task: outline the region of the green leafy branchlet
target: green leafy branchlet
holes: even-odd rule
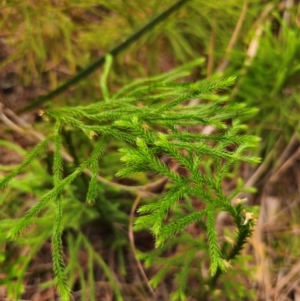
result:
[[[110,97],[104,81],[101,81],[105,99],[89,105],[48,110],[44,114],[56,124],[54,133],[34,149],[16,171],[1,180],[0,187],[4,186],[15,176],[24,170],[49,142],[54,142],[53,177],[53,188],[34,205],[23,218],[19,220],[9,233],[10,238],[18,235],[30,224],[38,213],[50,202],[54,202],[56,209],[56,219],[53,226],[52,244],[53,248],[53,265],[57,284],[63,300],[68,300],[69,290],[62,253],[61,235],[64,228],[62,220],[63,213],[62,202],[66,188],[86,169],[90,169],[91,175],[86,199],[88,203],[92,203],[97,195],[98,176],[101,171],[100,158],[105,155],[106,146],[111,140],[124,141],[128,146],[120,149],[124,166],[117,174],[120,177],[128,177],[135,173],[142,172],[165,177],[168,182],[164,194],[138,209],[140,216],[136,221],[136,229],[150,229],[156,240],[156,255],[171,244],[180,242],[180,236],[186,227],[193,223],[205,224],[210,262],[210,271],[215,280],[220,273],[226,271],[227,262],[238,255],[252,229],[253,223],[251,215],[246,216],[242,204],[232,204],[231,199],[226,196],[222,188],[222,182],[232,170],[232,166],[240,162],[258,163],[258,158],[245,155],[245,151],[255,147],[259,141],[258,137],[240,134],[244,127],[240,123],[241,118],[253,114],[255,110],[247,108],[242,104],[229,102],[224,96],[218,98],[214,91],[220,90],[224,91],[234,83],[234,78],[227,78],[222,80],[187,83],[179,83],[174,80],[188,75],[191,68],[202,62],[200,60],[169,73],[152,78],[138,81],[123,88]],[[71,173],[63,177],[63,166],[61,129],[66,127],[82,132],[91,142],[95,141],[92,153]],[[227,211],[233,218],[237,227],[237,238],[232,250],[227,254],[222,253],[215,225],[217,215],[222,211]],[[199,246],[195,241],[183,235],[181,239],[187,240],[193,247],[172,261],[185,263],[177,276],[179,283],[178,289],[172,298],[176,300],[184,300],[187,279],[192,259],[197,253]],[[188,209],[177,215],[187,198],[200,200],[203,204],[203,210]],[[171,261],[152,281],[155,286],[167,272],[168,267],[173,266]],[[209,135],[200,133],[207,126],[213,127],[213,133]],[[191,99],[198,100],[196,105],[189,105]]]
[[[65,274],[65,264],[63,260],[63,250],[61,237],[62,233],[62,218],[63,214],[62,201],[62,194],[58,193],[55,198],[56,210],[56,219],[54,223],[53,233],[52,238],[52,251],[53,267],[56,278],[59,291],[62,297],[62,299],[67,300],[69,296],[69,289],[68,282],[67,278]],[[55,146],[53,165],[53,180],[54,188],[57,187],[62,180],[63,168],[63,159],[61,153],[62,144],[62,140],[59,132],[60,128],[59,123],[57,123],[55,136],[54,137],[54,148]]]

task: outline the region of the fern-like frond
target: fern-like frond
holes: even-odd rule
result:
[[[105,148],[107,143],[107,137],[105,136],[98,141],[90,157],[90,162],[89,167],[92,173],[91,179],[89,185],[86,200],[87,198],[87,203],[93,203],[97,195],[97,190],[98,182],[97,177],[99,173],[100,168],[99,165],[99,160],[103,154]]]
[[[86,167],[87,163],[83,164],[78,168],[70,175],[62,180],[50,191],[43,196],[22,218],[18,220],[15,226],[9,231],[8,236],[9,238],[13,238],[22,233],[24,229],[28,227],[29,225],[33,223],[33,219],[47,204],[49,202],[56,199],[68,185],[70,185],[83,171]]]
[[[0,180],[0,188],[4,187],[6,185],[15,177],[23,171],[27,166],[31,164],[31,162],[39,156],[39,154],[43,152],[43,151],[46,147],[54,138],[54,136],[49,136],[35,147],[28,155],[20,165],[20,166],[13,171],[7,176]]]
[[[55,199],[56,212],[56,217],[54,222],[52,240],[52,252],[53,268],[56,282],[61,298],[65,301],[69,300],[69,296],[70,290],[67,277],[65,271],[65,264],[63,258],[63,253],[62,240],[61,238],[63,225],[62,224],[62,218],[63,214],[62,205],[62,193],[58,193]],[[54,188],[57,187],[62,180],[63,174],[63,160],[61,150],[62,152],[62,140],[60,134],[60,125],[61,124],[57,123],[56,128],[56,134],[54,138],[54,149],[53,172],[53,176]]]
[[[156,246],[161,246],[164,242],[165,244],[166,239],[173,236],[178,233],[185,230],[185,228],[193,223],[196,223],[203,219],[207,213],[206,210],[203,210],[199,212],[194,212],[180,219],[176,219],[175,221],[162,226],[158,236],[157,235],[156,242]]]
[[[58,196],[56,200],[56,218],[54,222],[53,232],[52,239],[52,254],[53,268],[57,287],[63,301],[69,301],[69,296],[70,290],[67,276],[66,275],[65,264],[63,259],[63,255],[62,238],[61,239],[62,231],[62,197]]]
[[[210,271],[211,275],[215,275],[219,268],[222,272],[226,271],[226,267],[222,257],[222,255],[220,251],[219,244],[215,227],[215,220],[214,213],[212,209],[207,209],[207,234],[209,245],[208,244],[209,250],[211,263],[210,264]]]
[[[111,96],[107,87],[108,71],[112,63],[109,56],[100,84],[104,99],[98,100],[88,105],[47,110],[45,114],[51,121],[55,121],[54,134],[35,147],[16,170],[0,181],[1,188],[23,170],[40,154],[50,141],[54,141],[53,176],[53,188],[40,199],[11,229],[8,236],[13,237],[19,235],[50,202],[54,202],[56,217],[53,228],[52,243],[53,266],[59,291],[63,299],[67,300],[69,290],[63,258],[63,248],[61,237],[63,230],[63,213],[62,202],[63,194],[69,185],[87,169],[91,171],[86,198],[88,203],[94,202],[99,192],[98,177],[101,168],[99,159],[105,156],[105,151],[108,141],[122,141],[120,152],[124,168],[117,170],[117,176],[124,177],[141,172],[163,177],[167,183],[162,194],[138,209],[139,216],[135,223],[135,229],[149,229],[154,236],[156,249],[145,259],[147,264],[151,264],[156,260],[159,264],[165,261],[157,258],[159,254],[171,246],[183,244],[190,245],[191,249],[187,248],[188,255],[180,253],[165,264],[151,281],[155,287],[164,278],[173,264],[178,268],[178,291],[171,297],[175,300],[184,300],[185,296],[187,275],[198,248],[202,247],[184,234],[185,229],[193,223],[200,223],[207,235],[207,245],[210,261],[210,271],[214,278],[226,270],[226,261],[235,257],[240,251],[253,228],[253,222],[249,216],[245,217],[241,206],[232,206],[230,197],[225,194],[222,187],[222,180],[231,172],[234,165],[240,162],[258,163],[259,159],[248,155],[249,149],[256,147],[259,141],[257,137],[241,134],[246,129],[241,123],[241,118],[253,114],[256,109],[249,109],[243,104],[231,103],[226,95],[219,96],[215,91],[224,91],[234,84],[234,77],[218,80],[197,81],[192,83],[173,81],[188,74],[189,68],[200,65],[204,60],[199,60],[169,73],[146,79],[137,81],[124,87]],[[72,173],[64,177],[62,153],[63,142],[61,128],[66,128],[89,138],[92,151]],[[237,240],[229,254],[222,254],[215,226],[216,215],[222,211],[227,211],[233,218],[237,226]],[[114,280],[101,258],[92,251],[90,246],[82,237],[83,242],[91,256],[88,260],[88,275],[90,285],[94,285],[93,265],[96,260],[105,272],[109,281]],[[201,204],[199,211],[193,211],[193,206],[184,206],[187,198],[195,200]],[[200,133],[207,125],[213,129],[213,133],[209,135]],[[116,284],[117,299],[121,301],[121,294]],[[138,189],[147,192],[147,185]],[[189,105],[190,100],[196,100],[193,105]]]
[[[188,276],[190,273],[191,264],[193,261],[198,250],[193,249],[188,251],[185,255],[185,259],[186,260],[182,261],[182,266],[183,265],[177,274],[176,277],[178,284],[178,286],[176,290],[171,296],[171,300],[174,301],[184,301],[187,299],[186,292],[186,288],[187,284]]]

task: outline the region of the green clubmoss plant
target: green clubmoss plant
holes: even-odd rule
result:
[[[63,300],[69,300],[70,293],[63,255],[63,250],[61,237],[63,230],[62,218],[65,210],[62,206],[65,191],[79,175],[88,170],[91,177],[86,198],[87,203],[92,204],[96,198],[98,181],[101,168],[99,161],[105,155],[108,142],[117,140],[125,142],[127,146],[120,149],[123,165],[117,174],[120,177],[128,177],[135,173],[145,173],[165,178],[168,182],[163,194],[156,196],[138,209],[140,216],[136,221],[136,229],[148,229],[154,234],[157,250],[166,249],[177,234],[184,233],[185,228],[192,223],[201,223],[205,225],[210,263],[211,283],[214,283],[219,274],[226,271],[227,261],[234,259],[238,255],[253,227],[251,212],[244,213],[244,204],[232,203],[231,198],[224,193],[222,183],[235,165],[241,162],[255,163],[259,162],[258,158],[246,155],[246,151],[257,146],[259,141],[258,137],[241,134],[245,127],[240,124],[240,118],[254,114],[256,110],[247,108],[242,103],[232,103],[223,95],[217,95],[216,91],[224,91],[234,84],[234,78],[230,77],[220,80],[197,81],[192,83],[175,81],[189,75],[191,68],[202,64],[202,59],[165,74],[137,81],[124,87],[112,96],[109,95],[105,82],[101,82],[104,98],[89,105],[46,110],[44,116],[54,124],[53,134],[36,146],[19,167],[1,180],[0,187],[5,186],[14,177],[20,173],[37,157],[41,154],[47,145],[52,144],[53,154],[53,187],[13,226],[8,235],[9,239],[14,239],[24,231],[50,202],[55,204],[56,218],[53,222],[52,249],[52,258],[57,287]],[[81,162],[71,174],[63,175],[64,160],[62,155],[63,141],[61,131],[66,128],[82,132],[93,144],[93,151],[85,158],[81,158]],[[226,253],[222,252],[215,225],[217,215],[224,210],[233,217],[237,228],[237,237],[233,248]],[[186,284],[192,261],[198,250],[194,248],[175,260],[184,262],[182,270],[178,275],[179,287],[173,296],[173,300],[185,300]],[[203,204],[203,210],[192,209],[183,214],[175,214],[187,198],[200,200]],[[148,184],[131,190],[138,194],[144,192],[143,196],[147,195]],[[200,130],[207,126],[211,126],[215,129],[211,135],[202,134]],[[196,104],[191,105],[190,100],[197,100]],[[112,60],[107,60],[109,66]],[[164,270],[159,274],[163,276]]]

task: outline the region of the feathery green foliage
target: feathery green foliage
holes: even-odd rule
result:
[[[181,153],[176,153],[168,146],[168,153],[151,153],[173,171],[181,176],[191,178],[186,157],[193,149],[193,144],[202,143],[203,153],[198,162],[195,154],[195,164],[199,166],[205,194],[196,196],[180,191],[166,215],[156,239],[157,248],[148,254],[138,254],[148,264],[165,267],[151,281],[155,286],[164,280],[178,281],[178,288],[171,297],[176,300],[191,296],[198,300],[212,299],[250,300],[249,288],[253,281],[245,264],[246,256],[237,257],[226,275],[218,268],[213,278],[206,275],[209,254],[207,230],[208,213],[205,201],[210,194],[217,195],[215,188],[223,181],[228,203],[243,186],[243,182],[237,176],[242,170],[235,157],[222,157],[222,150],[250,154],[242,149],[244,144],[257,144],[254,137],[239,134],[245,131],[264,137],[257,152],[264,158],[271,151],[276,156],[299,131],[299,57],[300,51],[299,34],[299,7],[292,1],[225,1],[194,0],[188,2],[170,18],[143,36],[122,54],[117,55],[111,69],[107,56],[105,70],[95,70],[97,75],[84,81],[55,101],[56,105],[87,104],[102,96],[107,102],[99,115],[95,114],[96,106],[86,110],[87,118],[73,108],[74,115],[62,128],[60,133],[64,147],[74,159],[74,163],[63,162],[63,185],[66,189],[43,200],[53,183],[52,168],[54,157],[51,152],[44,153],[42,144],[39,154],[40,161],[29,158],[5,180],[7,184],[0,198],[1,212],[1,245],[6,246],[0,250],[1,271],[8,277],[0,281],[6,285],[9,299],[21,299],[22,279],[27,278],[38,259],[37,251],[53,237],[53,259],[61,271],[61,248],[70,256],[66,265],[70,288],[80,286],[82,299],[86,300],[97,278],[91,274],[93,263],[89,252],[89,270],[79,262],[81,239],[64,241],[67,233],[80,237],[88,222],[105,220],[117,234],[122,220],[123,234],[128,221],[128,214],[131,204],[130,195],[121,190],[149,197],[148,188],[152,193],[152,182],[146,188],[145,184],[160,177],[154,172],[133,175],[133,180],[124,179],[122,183],[140,183],[137,187],[114,185],[115,175],[120,169],[118,148],[125,148],[124,156],[136,147],[136,138],[123,127],[102,129],[115,135],[95,135],[90,126],[108,125],[115,120],[123,120],[123,107],[127,106],[128,116],[135,115],[135,107],[130,111],[130,104],[161,104],[160,109],[166,104],[163,100],[178,101],[179,88],[185,86],[180,79],[188,73],[186,68],[151,78],[141,79],[125,86],[129,79],[158,74],[201,55],[206,58],[197,77],[208,77],[217,72],[223,72],[225,78],[234,74],[238,78],[229,102],[224,92],[219,95],[207,93],[201,96],[202,117],[219,108],[222,112],[227,130],[219,119],[211,135],[200,133],[203,127],[213,121],[202,118],[200,127],[190,123],[172,129],[172,124],[177,121],[175,112],[183,110],[181,104],[170,109],[174,112],[167,123],[160,119],[150,131],[158,130],[167,136],[167,141]],[[34,1],[4,1],[0,11],[2,19],[1,56],[1,87],[12,70],[17,77],[10,90],[16,85],[29,86],[30,93],[37,97],[31,87],[56,91],[82,72],[88,72],[105,61],[102,53],[107,53],[117,45],[124,46],[124,37],[128,37],[155,16],[174,4],[172,0],[126,1],[60,1],[59,5],[54,1]],[[226,209],[235,220],[236,234],[234,242],[223,242],[224,237],[218,235],[219,249],[225,264],[239,252],[252,227],[248,207],[231,204]],[[36,223],[37,227],[30,227],[25,239],[15,236],[25,228],[12,232],[15,222],[38,201],[43,201],[36,212],[39,218],[30,218],[27,225]],[[277,255],[288,250],[297,256],[298,244],[297,239],[290,239],[290,231],[282,232],[271,246]],[[260,108],[259,114],[225,118],[225,110],[234,104],[238,107],[242,103]],[[166,177],[163,193],[150,200],[142,199],[142,204],[155,203],[178,192],[173,179]],[[90,178],[81,171],[75,172],[98,145],[96,141],[103,144],[104,156],[87,164]],[[222,289],[221,296],[210,291],[204,297],[196,294],[192,285],[185,286],[185,273],[188,269],[188,284],[195,279],[202,292],[206,287]],[[136,229],[152,227],[151,217],[158,209],[145,213]],[[176,91],[155,84],[155,80],[176,86]],[[221,206],[214,206],[215,210],[210,216],[212,224],[216,220]],[[295,209],[292,219],[287,218],[294,228],[299,219]],[[122,245],[123,252],[124,235],[121,242],[116,235],[112,240],[114,245]],[[12,171],[14,166],[0,166],[2,174]],[[227,191],[229,181],[238,185],[233,191]],[[194,114],[194,106],[185,106],[186,113]],[[71,109],[67,106],[63,113],[67,121]],[[45,123],[34,125],[45,133]],[[249,125],[248,130],[239,123],[241,118]],[[14,243],[7,240],[7,232],[14,236]],[[45,144],[58,138],[53,134]],[[48,133],[56,126],[49,122]],[[195,257],[195,261],[187,262],[187,256]],[[14,259],[12,249],[21,255]],[[281,262],[277,259],[272,274]],[[140,103],[133,99],[146,96]],[[119,272],[123,268],[121,259],[118,264]],[[200,235],[191,234],[196,227]],[[44,289],[51,282],[38,286]],[[142,125],[146,130],[150,126],[146,123]],[[213,160],[215,155],[221,156],[219,160]],[[59,237],[63,232],[63,246]],[[99,73],[104,73],[101,78],[99,87]],[[62,222],[58,219],[62,209]],[[197,90],[198,83],[190,88]],[[99,181],[99,174],[106,178]],[[235,282],[244,278],[240,285]],[[79,131],[86,133],[84,139]],[[109,85],[105,83],[109,74]],[[146,144],[152,151],[154,146]],[[25,256],[21,250],[28,250]],[[180,132],[180,142],[176,140]],[[186,165],[179,165],[178,160]],[[231,230],[229,237],[234,236]],[[286,243],[281,243],[283,237]]]
[[[49,136],[49,137],[35,147],[25,159],[20,166],[13,171],[7,176],[3,178],[0,182],[0,187],[4,187],[6,185],[15,177],[24,170],[27,166],[31,164],[34,159],[39,156],[39,155],[46,147],[50,141],[54,139],[54,136]]]
[[[58,194],[55,199],[56,211],[56,218],[54,222],[52,240],[52,248],[53,268],[56,278],[58,287],[62,300],[68,300],[69,296],[69,288],[67,279],[65,273],[65,265],[63,259],[63,255],[62,238],[61,240],[62,232],[62,218],[63,214],[62,201],[62,195]],[[53,171],[54,189],[59,184],[62,179],[63,167],[63,159],[61,153],[62,144],[62,140],[59,132],[60,128],[59,123],[56,127],[56,131],[54,141],[55,147],[54,154],[53,167]]]
[[[231,103],[223,97],[210,97],[217,91],[224,91],[234,83],[234,77],[216,81],[174,83],[174,78],[184,75],[191,67],[203,62],[199,60],[164,76],[155,77],[130,85],[130,89],[125,87],[117,95],[110,98],[107,92],[104,100],[85,106],[46,110],[45,115],[55,123],[54,134],[38,145],[28,156],[22,165],[1,181],[1,188],[13,177],[22,171],[40,152],[50,140],[54,140],[53,179],[53,188],[40,199],[16,224],[9,232],[9,237],[14,238],[32,223],[39,212],[54,201],[56,218],[53,225],[52,246],[53,267],[59,291],[64,301],[69,297],[69,287],[62,255],[63,249],[61,238],[63,227],[63,208],[62,203],[67,187],[83,172],[88,169],[92,172],[86,199],[89,204],[97,197],[97,178],[101,168],[99,161],[105,154],[106,147],[111,140],[120,140],[126,142],[128,146],[120,149],[125,166],[116,174],[120,177],[126,177],[138,172],[153,173],[168,179],[170,187],[161,198],[139,208],[140,217],[136,221],[136,229],[150,229],[155,237],[157,250],[165,248],[170,240],[182,233],[187,225],[202,221],[206,226],[211,275],[226,271],[226,262],[236,257],[251,232],[253,222],[242,213],[242,205],[235,206],[223,192],[222,181],[228,174],[232,165],[242,161],[253,163],[260,162],[257,158],[245,155],[245,151],[256,146],[259,139],[253,136],[245,136],[240,133],[243,128],[239,122],[240,118],[253,114],[255,110],[246,108],[244,105]],[[93,142],[93,150],[90,156],[70,174],[63,178],[63,166],[61,129],[67,127],[82,133]],[[222,254],[215,226],[216,215],[222,211],[226,211],[233,216],[237,226],[238,235],[236,243],[230,254]],[[202,201],[205,207],[201,212],[189,212],[183,217],[172,217],[172,212],[178,210],[185,196]],[[184,261],[182,255],[173,260],[179,263],[185,262],[182,272],[178,274],[179,288],[172,298],[176,300],[183,300],[188,270],[192,260]],[[214,132],[210,135],[198,134],[207,125],[214,127]],[[157,278],[158,282],[171,265],[169,263]],[[189,253],[192,257],[197,253],[190,249]],[[197,100],[198,104],[188,104],[192,100]],[[102,85],[107,77],[106,73]]]

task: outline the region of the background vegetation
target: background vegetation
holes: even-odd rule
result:
[[[239,198],[247,198],[247,208],[259,208],[255,229],[241,255],[231,262],[227,272],[215,278],[209,275],[209,254],[204,225],[192,223],[179,238],[182,244],[166,244],[159,259],[150,232],[144,229],[134,232],[132,228],[137,206],[149,203],[149,196],[138,197],[135,189],[149,182],[157,184],[150,191],[158,196],[172,188],[171,184],[153,174],[140,173],[130,178],[120,179],[115,175],[122,167],[121,154],[115,151],[128,145],[123,141],[110,141],[100,162],[102,182],[97,185],[97,200],[93,207],[85,202],[90,176],[83,173],[67,189],[64,195],[62,247],[73,300],[196,300],[299,300],[299,224],[300,186],[299,163],[300,57],[300,10],[298,1],[272,1],[244,0],[214,1],[190,0],[162,22],[147,32],[122,52],[114,56],[110,70],[104,65],[62,93],[37,105],[32,110],[20,113],[22,109],[61,85],[122,42],[151,19],[172,5],[174,1],[71,1],[10,1],[1,2],[0,71],[1,123],[0,158],[2,179],[18,166],[34,146],[53,133],[53,119],[62,107],[91,105],[100,99],[106,99],[134,81],[150,77],[155,79],[175,75],[178,79],[182,71],[191,70],[190,75],[184,74],[186,80],[193,82],[206,79],[212,81],[237,76],[234,86],[227,92],[221,91],[216,99],[229,98],[232,103],[259,109],[255,115],[238,116],[247,127],[246,134],[262,137],[259,147],[247,155],[262,157],[259,165],[237,164],[223,180],[222,187],[228,197],[237,189],[244,191]],[[45,148],[41,156],[6,186],[0,197],[1,214],[0,231],[1,251],[0,298],[32,300],[58,300],[53,273],[51,242],[56,203],[49,202],[25,233],[12,241],[6,236],[20,218],[53,187],[52,163],[54,159],[51,149]],[[64,145],[64,175],[70,175],[91,153],[94,142],[69,126],[61,129]],[[236,231],[233,222],[224,214],[219,214],[216,225],[220,241],[229,247]],[[195,210],[203,209],[198,201],[186,195],[183,210],[174,211],[174,218]],[[210,124],[193,129],[198,133],[212,134],[215,129]],[[181,263],[195,255],[199,262],[185,270]],[[44,109],[46,117],[41,118],[39,109]],[[191,245],[195,246],[197,254],[192,253]],[[162,263],[168,266],[169,270],[162,269]]]

